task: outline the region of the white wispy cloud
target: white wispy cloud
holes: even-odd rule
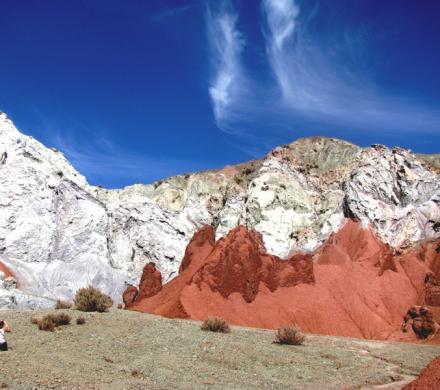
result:
[[[211,99],[216,122],[217,126],[226,131],[231,131],[230,124],[236,119],[237,111],[237,105],[242,97],[245,87],[245,79],[241,62],[241,54],[245,44],[245,40],[237,28],[238,15],[228,1],[222,1],[220,5],[213,9],[213,7],[208,5],[206,13],[206,17],[208,36],[212,57],[213,75],[210,83],[209,92]]]
[[[387,129],[391,130],[431,132],[438,131],[440,111],[423,105],[419,102],[400,96],[393,96],[382,90],[368,77],[343,59],[340,52],[353,50],[357,43],[361,51],[362,42],[345,42],[345,45],[326,47],[307,32],[307,23],[301,17],[300,8],[294,0],[262,0],[262,11],[265,21],[263,30],[266,41],[266,50],[270,66],[281,93],[281,101],[272,98],[273,102],[284,108],[284,113],[293,118],[305,118],[330,126],[342,126],[365,127],[372,131]]]

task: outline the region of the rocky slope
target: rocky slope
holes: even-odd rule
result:
[[[345,223],[347,217],[354,217],[371,227],[382,240],[398,249],[422,240],[440,236],[440,178],[428,161],[434,161],[432,157],[423,162],[409,151],[375,146],[363,149],[344,141],[324,138],[306,138],[273,150],[261,160],[217,170],[172,177],[149,185],[135,185],[119,190],[109,190],[89,186],[84,178],[67,161],[60,152],[45,147],[32,138],[21,134],[4,114],[0,114],[0,262],[8,267],[18,281],[18,285],[0,280],[0,308],[23,306],[32,307],[49,305],[54,298],[71,298],[78,287],[91,283],[119,299],[125,286],[137,282],[145,263],[154,262],[166,282],[176,276],[187,245],[195,231],[207,224],[215,225],[217,240],[239,224],[259,232],[269,253],[284,258],[299,250],[313,251]]]
[[[433,321],[418,324],[423,318],[408,311],[414,323],[406,319],[405,330],[410,322],[417,333],[409,332],[401,333],[402,318],[409,308],[423,301],[430,287],[427,276],[438,278],[440,266],[440,238],[409,250],[396,253],[388,244],[384,244],[371,229],[349,219],[340,230],[332,235],[317,251],[307,254],[297,253],[285,260],[266,253],[260,234],[240,226],[235,228],[224,238],[214,243],[214,232],[211,226],[206,227],[196,234],[187,249],[180,275],[162,287],[159,272],[151,272],[151,266],[146,264],[138,293],[124,294],[124,301],[129,308],[171,317],[186,318],[201,320],[213,315],[221,317],[234,324],[267,328],[276,328],[295,322],[307,332],[334,335],[382,339],[415,339],[419,336],[424,338],[435,332],[437,328]]]

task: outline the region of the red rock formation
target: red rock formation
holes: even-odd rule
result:
[[[127,287],[123,293],[123,301],[125,305],[126,308],[130,307],[135,301],[135,300],[138,295],[139,291],[137,287],[132,285],[131,285]]]
[[[196,232],[188,245],[186,249],[185,254],[180,266],[179,270],[179,274],[189,267],[194,257],[203,258],[207,257],[212,251],[214,247],[215,243],[215,231],[214,227],[210,225],[206,225],[198,231]]]
[[[215,242],[213,227],[206,227],[198,232],[188,246],[179,276],[164,285],[161,291],[151,297],[135,300],[132,310],[144,311],[171,317],[203,319],[209,316],[219,316],[234,324],[268,328],[275,328],[295,322],[306,332],[380,339],[399,338],[402,318],[410,306],[423,303],[426,274],[440,272],[440,259],[436,250],[438,243],[429,243],[403,254],[396,254],[369,229],[362,227],[359,223],[349,220],[340,231],[332,235],[324,245],[313,254],[296,254],[285,261],[267,254],[259,234],[240,226],[230,231],[227,236]]]
[[[437,357],[422,371],[417,379],[403,387],[402,390],[427,390],[440,389],[440,357]]]
[[[158,293],[162,288],[162,276],[159,270],[157,270],[154,263],[147,263],[144,267],[139,287],[139,292],[136,298],[137,300],[141,300],[145,298],[148,298]]]
[[[134,303],[143,299],[148,298],[157,294],[161,290],[162,286],[162,276],[159,270],[157,270],[154,263],[147,263],[144,267],[140,282],[139,289],[134,286],[128,286],[123,295],[123,300],[126,307],[130,306]]]

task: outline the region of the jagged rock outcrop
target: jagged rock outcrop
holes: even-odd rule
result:
[[[236,227],[212,246],[214,232],[210,226],[195,235],[188,247],[192,258],[178,276],[166,284],[154,295],[135,301],[130,309],[175,318],[187,318],[201,320],[211,316],[221,317],[233,324],[270,328],[277,328],[295,322],[306,332],[377,339],[411,339],[424,338],[436,332],[438,327],[428,309],[407,310],[424,300],[425,277],[440,265],[440,257],[432,256],[431,248],[439,244],[439,240],[399,254],[380,239],[372,229],[349,219],[340,230],[332,234],[325,243],[314,252],[307,254],[298,253],[286,260],[267,254],[259,232],[247,230],[244,226]],[[401,330],[402,318],[408,310],[405,331],[410,326],[412,337]],[[200,237],[206,237],[206,246],[201,242]],[[142,276],[142,280],[151,276],[148,272]]]
[[[162,277],[160,271],[157,270],[154,263],[147,263],[144,267],[140,282],[138,288],[132,285],[128,286],[123,295],[123,300],[126,307],[128,307],[137,301],[147,298],[157,294],[162,288]]]
[[[0,307],[6,307],[50,305],[55,298],[69,299],[79,287],[92,284],[119,300],[125,287],[137,281],[146,263],[154,262],[166,282],[177,275],[188,243],[195,232],[204,225],[215,225],[217,240],[239,224],[260,232],[267,252],[287,259],[295,251],[316,249],[351,216],[372,227],[383,240],[395,248],[411,245],[419,240],[440,236],[439,195],[439,176],[428,161],[437,161],[431,156],[422,163],[410,152],[397,148],[392,150],[377,146],[363,149],[344,141],[325,138],[306,138],[275,149],[261,160],[224,168],[220,170],[175,176],[149,185],[135,185],[119,190],[110,190],[89,186],[84,178],[71,166],[60,152],[45,147],[31,137],[20,134],[5,114],[0,114],[0,260],[12,270],[20,284],[18,289],[0,289]]]
[[[286,260],[282,260],[275,256],[267,254],[262,241],[261,235],[255,231],[249,231],[244,226],[239,226],[231,230],[225,238],[220,239],[214,244],[215,230],[210,226],[206,226],[196,233],[187,248],[185,266],[177,277],[161,288],[156,294],[136,300],[131,307],[135,310],[149,311],[166,316],[185,318],[194,318],[194,307],[202,311],[206,310],[213,305],[210,294],[201,300],[197,298],[189,303],[183,300],[183,295],[190,301],[192,296],[186,292],[193,287],[201,290],[206,288],[214,295],[219,296],[226,300],[237,297],[247,303],[254,302],[260,292],[273,292],[281,288],[292,287],[302,283],[314,283],[312,257],[308,255],[296,254]],[[148,279],[155,280],[150,271],[146,269],[141,278],[141,283]]]

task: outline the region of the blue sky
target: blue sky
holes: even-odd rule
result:
[[[419,152],[440,152],[440,2],[408,0],[382,2],[363,0],[236,0],[127,1],[103,0],[72,1],[40,0],[1,0],[0,20],[0,109],[11,117],[19,129],[48,145],[58,147],[91,183],[118,188],[137,182],[148,182],[174,174],[213,168],[261,157],[272,148],[303,136],[321,135],[343,138],[361,145],[377,143],[407,147]]]

